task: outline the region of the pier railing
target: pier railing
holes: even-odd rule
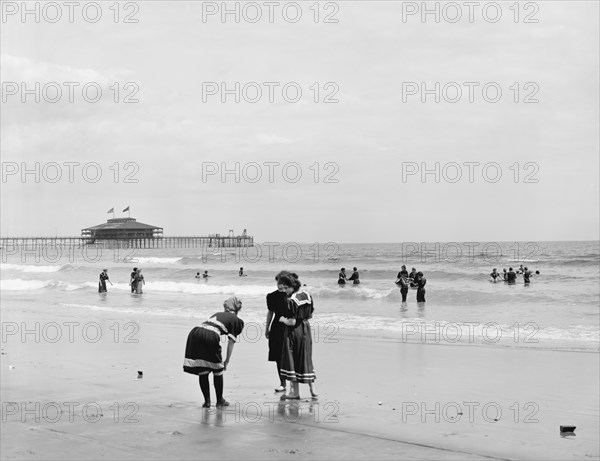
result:
[[[151,249],[174,248],[198,248],[202,247],[219,248],[252,247],[254,243],[253,236],[176,236],[153,238],[109,239],[92,239],[79,236],[75,237],[0,237],[0,247],[5,248],[12,248],[17,247],[22,248],[55,247],[96,245],[107,248],[147,248]]]

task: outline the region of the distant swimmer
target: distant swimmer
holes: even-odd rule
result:
[[[426,289],[425,291],[426,280],[424,277],[422,272],[418,272],[416,281],[418,289],[417,287],[416,299],[418,303],[421,302],[425,302],[425,297]]]
[[[202,278],[200,274],[200,272],[197,272],[195,276],[196,279],[198,279]]]
[[[240,277],[244,277],[247,275],[244,272],[243,267],[240,267],[239,271],[239,275]]]
[[[490,277],[491,277],[493,282],[496,282],[498,277],[499,278],[502,277],[500,273],[498,273],[496,268],[494,268],[492,272],[491,274],[490,272]]]
[[[202,275],[203,279],[205,279],[209,277],[211,277],[208,273],[208,272],[206,269]]]
[[[510,284],[515,284],[516,282],[516,275],[518,275],[514,272],[512,267],[510,267],[508,272],[507,275],[506,281]]]
[[[342,267],[339,274],[338,275],[338,284],[340,285],[344,285],[346,284],[347,276],[345,272],[345,268],[343,267]]]
[[[503,275],[503,279],[506,283],[508,281],[507,278],[507,269],[505,268],[503,268],[503,272],[502,277]]]
[[[131,288],[131,291],[132,293],[136,291],[135,279],[136,277],[137,272],[137,268],[135,267],[134,267],[132,272],[130,275],[130,280],[129,284]]]
[[[103,293],[107,292],[106,282],[108,281],[112,286],[112,282],[110,282],[109,277],[107,273],[107,269],[103,269],[99,276],[99,290],[97,290],[101,293]]]
[[[353,281],[353,284],[360,284],[359,275],[357,268],[358,267],[353,267],[353,272],[349,279],[347,280],[352,281]]]
[[[526,269],[526,268],[523,267],[523,264],[521,264],[519,268],[516,272],[516,274],[523,274]]]

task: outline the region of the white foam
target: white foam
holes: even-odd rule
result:
[[[141,265],[144,264],[175,264],[183,259],[182,257],[140,257],[136,256],[130,261],[125,261],[129,263]]]
[[[504,261],[511,262],[521,263],[530,262],[540,262],[540,260],[538,259],[509,259],[511,258],[507,259]]]
[[[28,291],[46,288],[57,288],[66,291],[73,291],[89,286],[95,286],[97,285],[86,283],[81,285],[73,284],[67,282],[54,280],[35,280],[13,279],[4,279],[0,281],[0,289],[4,291]]]
[[[52,281],[36,280],[10,279],[2,279],[0,282],[0,289],[3,291],[26,291],[39,289],[43,288],[48,285]]]
[[[365,287],[356,286],[348,284],[342,287],[338,287],[332,288],[323,286],[311,288],[308,290],[311,295],[328,298],[349,299],[383,299],[388,297],[399,290],[397,288],[393,288],[385,290],[381,290]]]
[[[28,265],[10,264],[0,264],[0,268],[3,270],[8,270],[19,271],[29,273],[50,273],[59,271],[63,266],[57,265],[53,265],[49,266],[45,265],[41,266]]]
[[[249,295],[260,295],[264,296],[273,290],[273,286],[251,285],[212,285],[201,280],[197,283],[162,281],[156,282],[149,282],[144,285],[144,289],[157,291],[190,293],[195,294],[226,294]]]

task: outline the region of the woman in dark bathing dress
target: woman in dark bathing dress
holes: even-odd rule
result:
[[[402,303],[406,303],[407,299],[407,295],[409,290],[408,271],[402,265],[403,269],[398,273],[396,284],[400,287],[400,291],[402,298]]]
[[[417,285],[417,292],[416,297],[418,302],[424,303],[425,301],[425,295],[426,291],[425,287],[426,283],[426,279],[424,277],[422,272],[418,272],[417,275],[416,281]]]
[[[97,290],[101,293],[103,293],[107,292],[107,288],[106,283],[108,280],[110,284],[110,282],[109,277],[107,273],[107,269],[103,269],[99,276],[99,290]]]
[[[281,317],[280,322],[286,325],[284,332],[283,351],[281,365],[281,375],[291,382],[289,394],[283,395],[280,399],[300,399],[299,390],[299,383],[309,384],[311,394],[313,398],[317,397],[313,384],[316,378],[312,360],[312,339],[309,321],[314,310],[313,301],[309,293],[301,290],[301,284],[299,280],[289,275],[285,275],[278,279],[288,297],[288,305],[289,313],[287,317]]]
[[[266,320],[266,336],[268,340],[269,348],[268,361],[272,361],[276,362],[280,385],[274,390],[277,392],[285,392],[286,384],[286,380],[281,374],[281,362],[283,347],[283,341],[285,325],[279,321],[281,317],[286,317],[289,315],[288,306],[288,299],[287,295],[283,290],[284,287],[279,282],[280,277],[284,275],[291,275],[297,278],[296,274],[291,274],[286,271],[282,271],[274,277],[277,282],[278,290],[268,294],[266,298],[268,312]]]
[[[236,297],[230,297],[224,303],[224,311],[215,314],[198,326],[192,329],[188,336],[185,352],[183,371],[192,374],[199,376],[199,383],[204,399],[203,409],[211,407],[210,390],[208,375],[213,372],[213,382],[217,399],[216,407],[225,407],[230,404],[223,397],[224,380],[223,376],[232,355],[234,344],[244,328],[244,321],[237,316],[242,307],[242,302]],[[223,360],[220,339],[221,334],[229,337],[225,360]]]

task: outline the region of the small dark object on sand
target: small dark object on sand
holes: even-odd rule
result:
[[[562,426],[561,424],[560,428],[560,432],[563,432],[572,433],[575,431],[576,427],[577,426]]]

